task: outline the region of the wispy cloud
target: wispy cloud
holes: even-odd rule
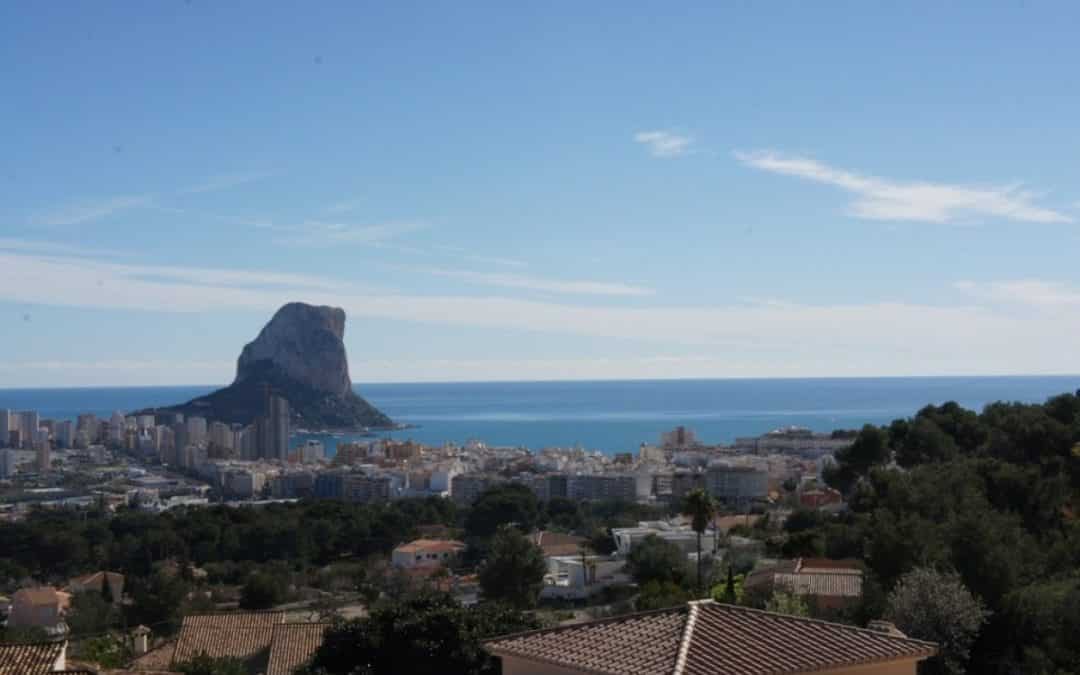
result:
[[[954,288],[978,299],[1014,304],[1043,309],[1057,310],[1080,307],[1080,288],[1063,283],[1038,279],[1018,279],[983,282],[961,281],[953,283]]]
[[[254,172],[243,172],[217,175],[209,177],[201,182],[178,190],[177,194],[197,194],[223,190],[258,181],[271,176],[274,173],[267,171],[256,171]]]
[[[851,304],[734,304],[629,306],[527,299],[502,295],[468,296],[435,291],[431,295],[364,289],[326,279],[301,279],[299,284],[238,283],[229,269],[202,269],[117,266],[83,258],[44,257],[0,251],[0,300],[5,302],[134,311],[204,313],[248,311],[268,315],[285,302],[296,300],[343,307],[353,320],[388,320],[474,327],[494,331],[527,331],[678,347],[683,345],[718,356],[697,368],[679,365],[679,372],[716,377],[742,375],[886,375],[1080,372],[1080,354],[1072,345],[1080,331],[1080,312],[1044,311],[1019,314],[996,303],[926,304],[880,301]],[[274,272],[252,271],[252,282],[281,281]],[[30,381],[25,378],[7,378],[13,383]]]
[[[120,211],[135,208],[149,206],[153,201],[153,197],[149,195],[132,195],[130,196],[118,196],[100,200],[77,203],[44,211],[31,216],[30,223],[36,225],[57,226],[74,225],[99,219]]]
[[[504,267],[522,268],[527,266],[526,262],[516,259],[499,256],[492,256],[477,254],[472,252],[468,249],[460,246],[444,245],[439,245],[433,245],[434,250],[435,249],[453,254],[458,259],[486,265],[494,265]]]
[[[1050,223],[1066,223],[1074,221],[1072,217],[1064,213],[1035,204],[1038,194],[1015,185],[981,188],[930,182],[904,182],[880,178],[833,167],[810,158],[786,155],[770,151],[734,152],[736,159],[751,167],[774,173],[797,177],[841,188],[857,196],[850,209],[853,216],[873,220],[892,220],[943,223],[954,222],[965,216],[990,216],[1025,222]]]
[[[81,246],[36,239],[32,240],[16,238],[6,238],[0,237],[0,250],[29,252],[53,255],[88,256],[99,257],[121,257],[134,255],[131,251],[117,249],[85,246]]]
[[[567,294],[610,296],[630,296],[641,297],[655,295],[654,291],[648,288],[620,283],[580,280],[561,280],[513,274],[481,272],[471,270],[430,267],[415,267],[410,269],[421,271],[434,276],[457,279],[470,283],[495,287]]]
[[[346,200],[334,203],[329,205],[324,209],[326,213],[333,214],[340,214],[353,212],[363,207],[366,202],[362,199],[354,199],[350,200]]]
[[[633,137],[634,141],[647,147],[649,151],[654,157],[663,158],[673,158],[686,154],[694,143],[694,139],[690,136],[667,130],[650,130],[636,133]]]
[[[274,232],[273,242],[282,245],[313,247],[323,247],[347,244],[375,244],[423,228],[423,224],[410,222],[358,225],[343,223],[308,220],[296,225],[284,225],[261,223],[256,226]]]

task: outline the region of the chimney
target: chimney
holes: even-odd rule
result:
[[[891,622],[883,620],[871,620],[868,624],[868,629],[878,632],[884,633],[894,637],[906,638],[908,636],[901,631]]]
[[[134,646],[134,651],[136,655],[142,655],[148,652],[148,647],[149,637],[151,633],[150,629],[144,625],[140,625],[133,630]]]

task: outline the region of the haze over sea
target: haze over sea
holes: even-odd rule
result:
[[[996,400],[1040,402],[1050,396],[1080,389],[1080,376],[1052,376],[684,380],[464,383],[369,384],[357,386],[358,392],[397,421],[418,426],[392,435],[432,444],[480,439],[491,445],[521,445],[536,449],[551,446],[577,446],[609,452],[633,451],[643,442],[656,442],[660,433],[680,424],[692,428],[705,443],[728,442],[739,436],[760,434],[782,426],[798,425],[824,432],[839,428],[856,428],[866,423],[879,424],[913,414],[924,405],[954,400],[974,410]],[[0,408],[39,411],[44,418],[71,419],[83,411],[106,417],[116,410],[127,412],[142,407],[178,403],[213,390],[214,386],[41,389],[0,389]],[[339,439],[324,437],[329,453]]]

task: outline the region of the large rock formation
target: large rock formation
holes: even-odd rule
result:
[[[345,314],[341,308],[290,303],[280,308],[255,339],[244,347],[238,360],[235,380],[230,386],[181,405],[153,412],[181,412],[229,423],[249,424],[265,411],[266,387],[289,401],[293,425],[312,429],[385,427],[393,425],[389,418],[354,393],[349,374],[345,348],[343,343]]]

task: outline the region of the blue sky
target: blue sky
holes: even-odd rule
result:
[[[343,306],[349,315],[346,339],[354,381],[1032,373],[1080,373],[1079,334],[1080,121],[1080,8],[1073,3],[731,3],[688,4],[550,3],[510,8],[504,3],[214,3],[195,1],[151,3],[8,3],[0,7],[0,57],[6,65],[0,107],[0,354],[0,386],[217,383],[231,380],[236,356],[280,304],[294,299]]]

